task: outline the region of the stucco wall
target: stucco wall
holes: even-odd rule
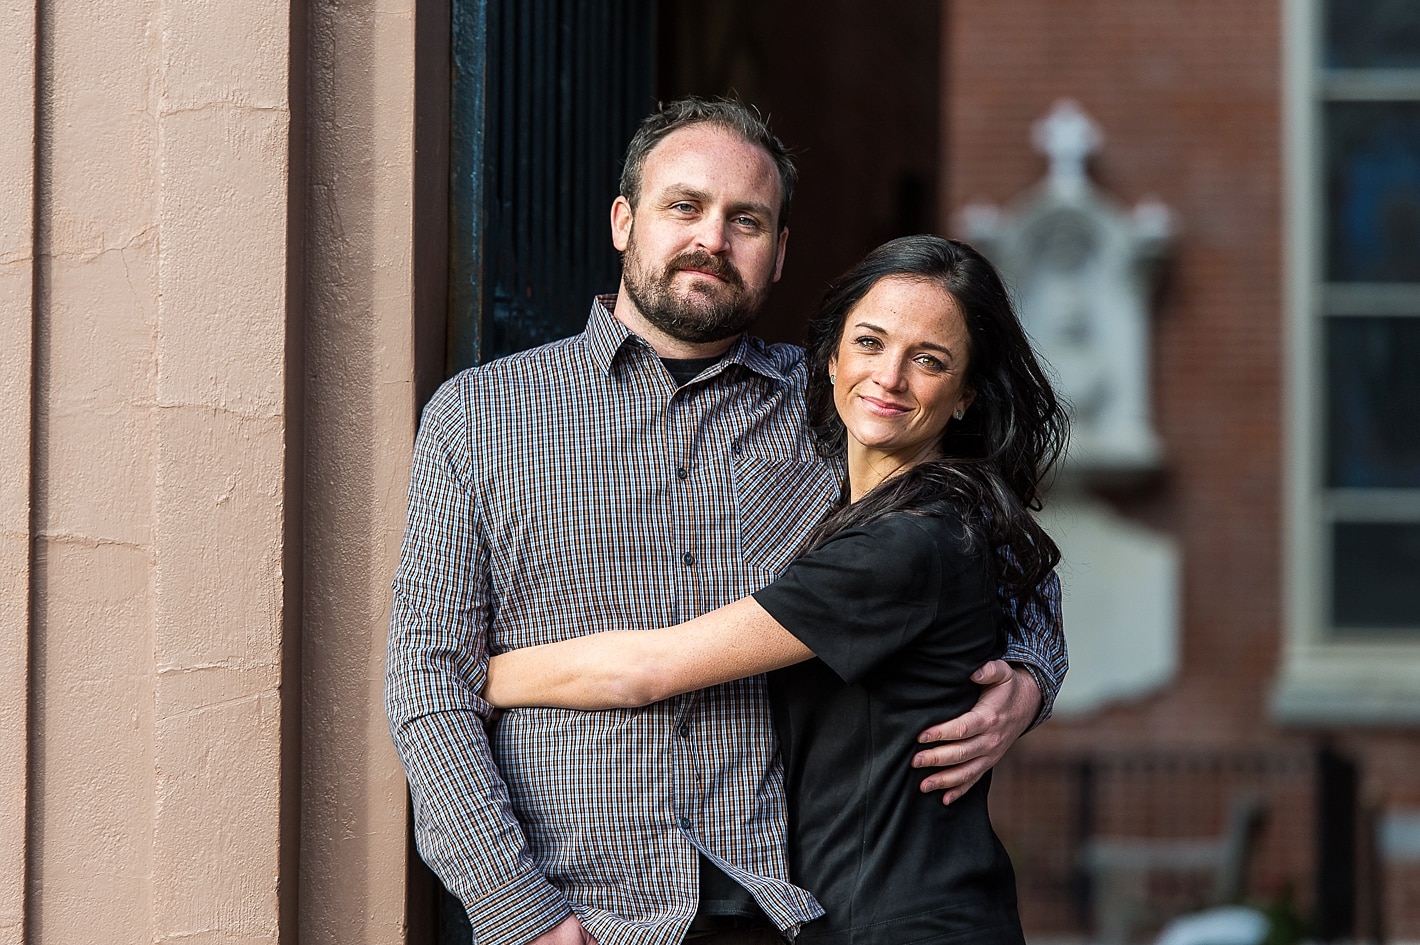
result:
[[[30,939],[75,943],[97,926],[126,941],[151,936],[156,783],[153,506],[157,472],[156,376],[157,282],[157,62],[153,60],[148,22],[156,7],[93,9],[75,2],[39,6],[36,257],[33,504],[32,704],[27,925]]]
[[[301,838],[301,942],[339,944],[402,941],[405,918],[406,787],[392,747],[381,702],[391,580],[401,535],[415,418],[414,151],[416,17],[414,2],[397,0],[355,6],[323,0],[310,5],[307,155],[306,502]]]
[[[286,630],[281,562],[290,512],[285,481],[288,155],[288,4],[273,2],[240,5],[59,2],[39,8],[36,287],[31,323],[34,333],[33,583],[27,905],[28,939],[47,942],[91,941],[97,928],[110,940],[272,941],[277,936],[282,824],[281,720],[290,709],[280,670]]]
[[[7,656],[0,663],[0,874],[9,878],[0,887],[0,944],[19,945],[23,936],[28,703],[30,474],[32,365],[34,138],[35,10],[23,4],[0,7],[0,61],[11,64],[8,81],[0,84],[0,114],[6,115],[7,134],[0,136],[0,647]]]
[[[262,0],[241,3],[61,0],[8,6],[0,14],[0,53],[13,69],[0,93],[7,128],[0,154],[0,645],[0,895],[0,943],[197,942],[395,942],[404,940],[405,796],[378,702],[388,597],[414,425],[413,180],[415,19],[412,1],[349,5]]]

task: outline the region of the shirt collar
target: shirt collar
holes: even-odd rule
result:
[[[655,354],[649,345],[614,316],[615,295],[597,295],[592,304],[586,334],[593,362],[606,374],[610,374],[618,354],[628,344],[644,347],[649,353]],[[768,379],[781,382],[787,379],[785,373],[769,354],[765,342],[745,333],[737,338],[721,362],[721,371],[732,364],[738,364]]]
[[[605,374],[611,373],[613,363],[622,346],[635,337],[625,325],[615,318],[613,312],[616,295],[595,295],[591,308],[587,327],[585,332],[593,362]]]

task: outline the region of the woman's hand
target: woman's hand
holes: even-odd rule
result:
[[[957,718],[931,727],[919,735],[920,743],[942,743],[917,753],[913,759],[913,767],[940,768],[922,781],[921,790],[925,793],[943,789],[943,804],[949,804],[958,799],[1003,758],[1007,751],[1035,720],[1043,701],[1036,680],[1028,671],[1014,667],[1002,660],[992,660],[976,671],[970,678],[982,687],[981,695],[973,708]]]

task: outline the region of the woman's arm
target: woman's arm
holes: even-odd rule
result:
[[[750,596],[676,626],[642,631],[610,631],[502,653],[491,658],[483,698],[501,708],[542,705],[589,710],[646,705],[674,695],[765,672],[811,658],[814,653],[779,624]]]

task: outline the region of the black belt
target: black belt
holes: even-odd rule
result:
[[[688,929],[687,937],[704,934],[735,930],[776,930],[764,916],[747,916],[704,914],[697,914],[692,920]]]

